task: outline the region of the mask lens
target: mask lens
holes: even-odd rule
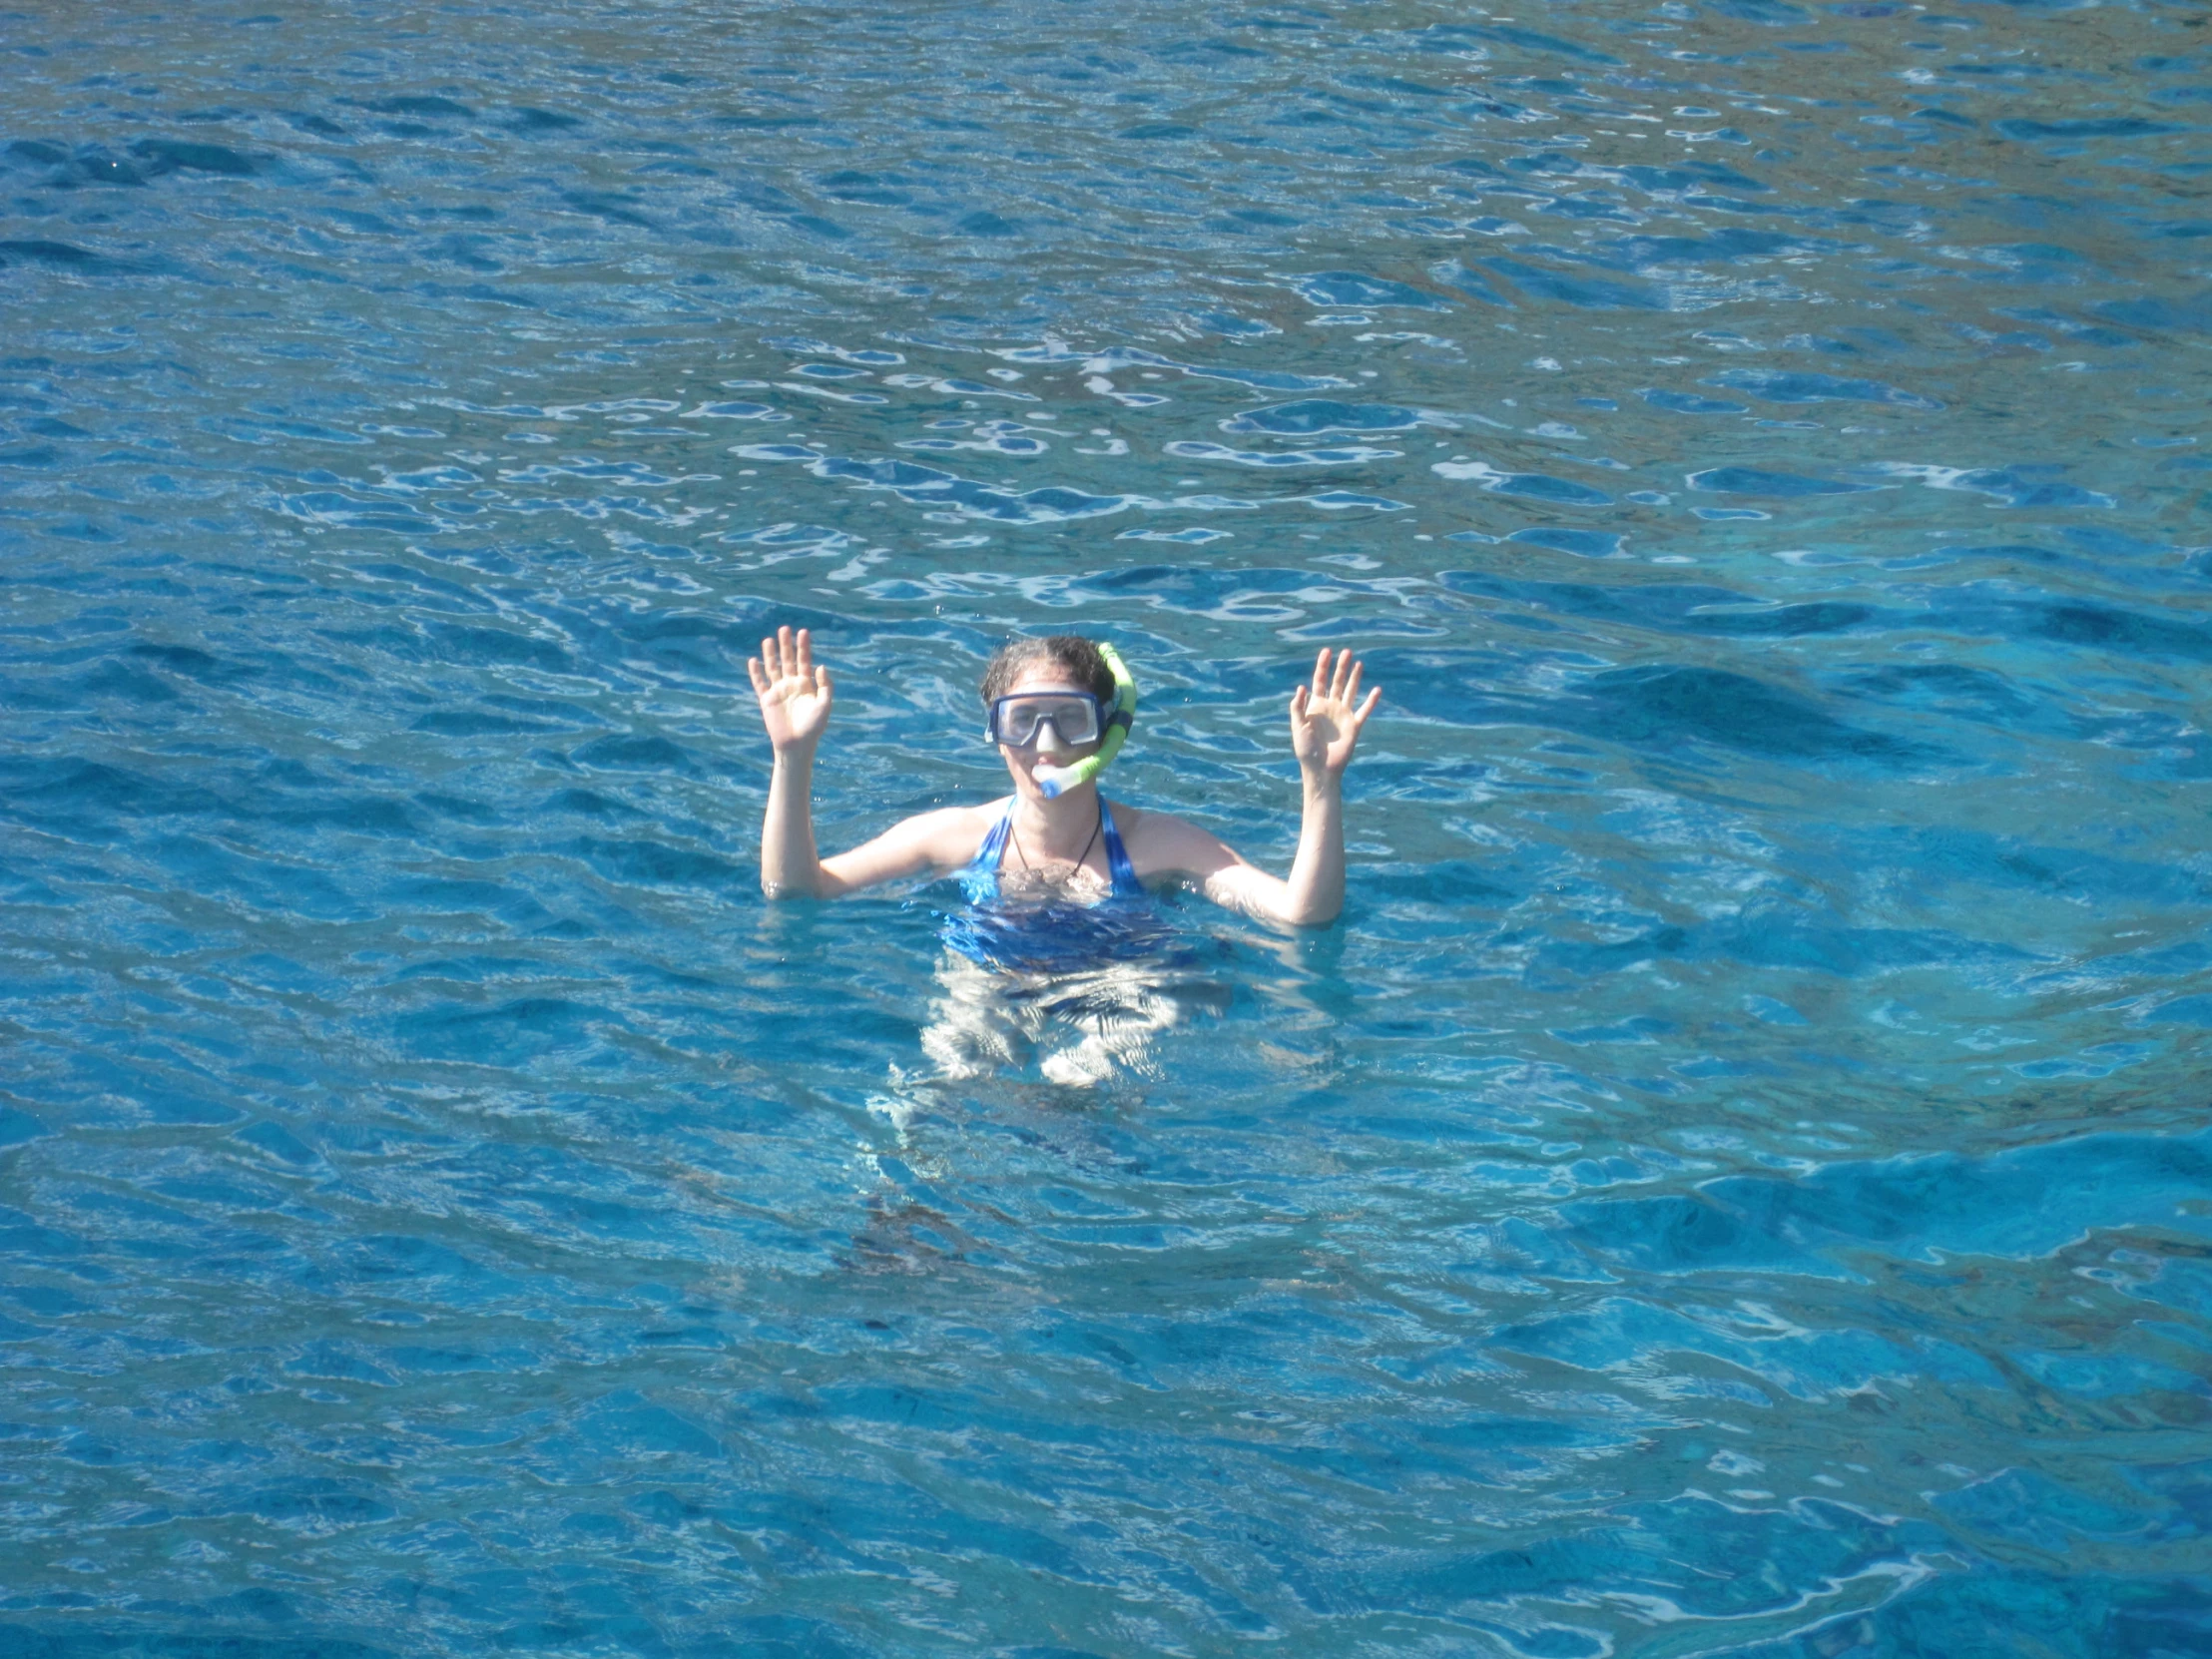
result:
[[[1033,747],[1044,723],[1050,721],[1061,744],[1073,747],[1093,741],[1099,736],[1097,706],[1090,698],[1064,694],[1021,696],[998,699],[992,706],[992,741],[1018,748]]]

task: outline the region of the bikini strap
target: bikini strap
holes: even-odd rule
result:
[[[1010,799],[1006,809],[987,830],[972,860],[957,873],[971,901],[995,897],[998,889],[998,870],[1010,833],[1015,801]]]
[[[1140,895],[1145,890],[1135,870],[1105,798],[1100,795],[1100,806],[1105,851],[1108,863],[1112,893],[1122,896]]]

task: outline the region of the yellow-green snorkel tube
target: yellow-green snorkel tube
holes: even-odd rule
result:
[[[1123,661],[1110,644],[1098,643],[1097,650],[1114,678],[1116,690],[1113,706],[1106,718],[1099,747],[1092,755],[1064,769],[1043,763],[1036,765],[1032,775],[1044,795],[1050,799],[1095,780],[1119,753],[1131,729],[1138,704],[1137,686]]]

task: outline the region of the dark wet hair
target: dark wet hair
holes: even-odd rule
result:
[[[1070,684],[1110,703],[1117,691],[1113,674],[1093,641],[1072,634],[1010,639],[998,648],[987,665],[979,692],[985,705],[1004,694],[1030,667],[1045,661],[1067,672]]]

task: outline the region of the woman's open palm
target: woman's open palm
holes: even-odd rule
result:
[[[1310,685],[1301,685],[1292,696],[1289,709],[1293,748],[1303,770],[1318,770],[1333,778],[1340,776],[1352,758],[1361,731],[1380,702],[1380,689],[1371,690],[1363,704],[1358,698],[1364,669],[1349,649],[1336,654],[1324,647],[1319,653]]]
[[[760,656],[748,661],[748,669],[772,745],[777,752],[814,747],[827,726],[832,698],[830,672],[813,662],[810,631],[784,626],[775,637],[763,639]]]

